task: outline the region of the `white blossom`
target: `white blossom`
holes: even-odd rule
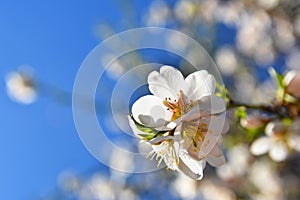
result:
[[[152,128],[163,133],[163,134],[152,139],[146,142],[152,145],[153,150],[150,154],[158,159],[159,164],[163,160],[166,164],[168,168],[180,171],[192,178],[197,180],[202,178],[204,169],[207,161],[213,166],[220,166],[225,163],[225,158],[217,143],[220,139],[220,135],[228,130],[228,125],[224,121],[225,103],[223,99],[214,95],[215,89],[215,81],[214,77],[204,70],[195,72],[184,78],[180,71],[170,66],[162,66],[159,72],[155,71],[149,74],[148,78],[149,90],[154,95],[147,95],[142,97],[135,102],[132,107],[132,115],[134,120],[143,126]],[[130,124],[135,134],[141,135],[144,133],[137,129],[133,121],[130,118]]]
[[[286,160],[292,148],[293,149],[300,152],[300,149],[298,144],[300,140],[300,128],[299,124],[300,120],[295,120],[292,124],[288,125],[280,121],[272,122],[268,123],[265,129],[266,135],[259,138],[255,140],[252,144],[250,149],[252,154],[256,155],[260,155],[264,154],[268,152],[269,155],[272,160],[279,162]]]
[[[19,72],[12,72],[6,76],[6,89],[9,97],[13,100],[20,103],[27,104],[33,103],[36,99],[36,89],[33,83],[33,81],[31,77]]]

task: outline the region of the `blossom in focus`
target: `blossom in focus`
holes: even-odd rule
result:
[[[286,160],[291,150],[293,149],[300,152],[299,141],[300,143],[300,119],[293,121],[290,125],[280,121],[268,123],[265,129],[266,136],[261,137],[255,140],[252,144],[250,150],[252,154],[256,155],[260,155],[264,154],[268,152],[268,153],[272,160],[279,162]]]
[[[27,104],[33,103],[36,99],[36,89],[33,83],[33,81],[31,77],[19,72],[13,72],[9,74],[8,74],[6,78],[6,89],[9,97],[13,100],[20,103]]]
[[[286,92],[291,95],[297,98],[300,98],[300,73],[295,71],[290,71],[284,76],[283,83],[285,84],[286,88]]]
[[[218,145],[221,134],[227,132],[228,128],[228,124],[224,122],[225,107],[225,103],[223,99],[214,95],[215,89],[215,81],[214,77],[204,70],[195,72],[184,78],[180,71],[170,66],[162,66],[159,72],[155,71],[151,72],[148,77],[149,90],[154,95],[147,95],[140,98],[132,105],[132,117],[129,121],[134,133],[140,136],[144,140],[151,145],[153,149],[151,153],[154,157],[159,158],[159,164],[163,160],[169,169],[177,170],[192,178],[197,180],[202,179],[206,161],[213,166],[220,166],[225,163],[225,159],[221,150]],[[148,133],[144,132],[148,129]]]

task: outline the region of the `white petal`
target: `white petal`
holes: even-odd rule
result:
[[[292,71],[294,70],[290,71],[284,76],[283,80],[283,84],[286,86],[288,86],[293,79],[294,79],[297,74],[296,71]]]
[[[206,118],[198,120],[196,124],[195,122],[190,125],[194,126],[199,127],[207,129],[207,131],[204,135],[204,140],[201,140],[197,141],[197,147],[194,146],[189,143],[188,145],[182,148],[186,148],[192,157],[197,160],[200,160],[207,156],[213,149],[217,143],[218,142],[223,130],[224,118],[219,116],[211,116],[208,118]]]
[[[199,99],[204,96],[214,94],[215,90],[215,84],[216,86],[215,80],[216,79],[205,70],[201,70],[193,73],[186,77],[185,81],[188,83],[189,87],[189,92],[188,94],[189,100],[195,100]]]
[[[259,138],[255,140],[252,144],[250,148],[251,153],[254,155],[260,155],[264,154],[269,151],[272,144],[272,139],[268,137],[264,136],[264,137]]]
[[[289,146],[295,150],[299,152],[300,152],[300,136],[296,135],[294,135],[290,137],[288,141]]]
[[[276,142],[271,148],[269,152],[269,155],[272,159],[273,160],[277,162],[279,162],[283,161],[287,158],[288,154],[288,149],[286,145],[282,142]]]
[[[274,121],[276,122],[272,122],[268,123],[265,129],[265,131],[266,135],[271,136],[272,136],[275,134],[273,133],[284,132],[286,131],[286,128],[283,123],[279,121]]]
[[[177,158],[179,159],[179,156],[180,146],[179,142],[176,142],[175,140],[174,144],[173,144],[176,157]]]
[[[171,140],[169,139],[174,140],[174,137],[172,136],[167,135],[169,136],[159,136],[155,138],[150,140],[151,141],[148,141],[151,145],[159,143],[166,140]]]
[[[224,134],[228,132],[230,128],[230,125],[227,119],[226,118],[223,126],[222,133],[223,134]]]
[[[182,123],[180,123],[176,128],[174,132],[174,140],[178,142],[182,140]]]
[[[275,124],[274,122],[271,122],[267,124],[265,128],[265,131],[266,135],[271,136],[274,134],[274,130]]]
[[[225,101],[221,98],[217,96],[213,95],[209,95],[211,96],[205,96],[198,100],[199,101],[194,102],[194,107],[186,114],[182,117],[182,120],[189,121],[196,120],[194,119],[199,119],[200,117],[207,116],[211,114],[218,114],[224,112],[226,108]]]
[[[179,70],[170,66],[164,66],[160,68],[160,72],[155,71],[151,72],[148,76],[148,80],[149,88],[150,92],[156,96],[162,98],[162,99],[166,98],[170,98],[173,100],[177,99],[181,89],[186,95],[187,86],[186,82],[184,80],[183,76]]]
[[[179,156],[180,156],[178,167],[178,170],[182,172],[182,173],[195,180],[201,180],[203,176],[203,171],[205,167],[206,163],[205,160],[197,161],[193,159],[185,152],[181,151]]]
[[[212,150],[207,156],[206,159],[209,164],[215,167],[219,167],[225,164],[225,158],[222,151],[217,144],[216,144],[214,148]]]
[[[161,99],[152,95],[148,95],[140,98],[133,104],[132,108],[132,112],[133,116],[136,121],[145,125],[149,127],[159,127],[167,125],[169,120],[171,119],[172,113],[169,111],[167,109],[163,104]]]
[[[207,135],[206,133],[205,138],[199,152],[199,156],[202,157],[204,157],[210,153],[217,143],[218,142],[221,135],[223,129],[224,119],[221,118],[223,117],[215,116],[211,116],[209,119],[208,130]]]

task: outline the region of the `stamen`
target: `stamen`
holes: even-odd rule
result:
[[[189,103],[188,103],[187,99],[182,90],[181,89],[178,95],[178,99],[176,99],[172,100],[170,97],[166,97],[163,101],[163,103],[167,108],[167,110],[172,112],[173,114],[170,120],[174,120],[180,117],[184,114],[188,112],[190,109],[192,105]]]

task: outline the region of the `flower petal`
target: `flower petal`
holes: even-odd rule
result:
[[[272,121],[274,122],[269,122],[266,127],[265,130],[266,135],[268,136],[272,136],[276,133],[285,132],[286,130],[286,128],[282,122],[278,121]]]
[[[295,77],[297,75],[296,71],[292,70],[290,71],[284,76],[283,80],[282,80],[284,85],[287,86],[288,86]]]
[[[209,164],[215,167],[219,167],[225,164],[225,158],[222,151],[219,147],[217,143],[215,146],[209,154],[207,155],[206,160]]]
[[[180,123],[176,128],[174,132],[174,140],[178,142],[180,142],[182,139],[182,123]]]
[[[153,127],[157,128],[166,126],[171,118],[172,114],[163,104],[161,99],[152,95],[147,95],[140,98],[133,104],[132,108],[132,112],[133,116],[136,121],[149,127]]]
[[[148,142],[152,145],[159,143],[166,140],[174,140],[174,136],[170,136],[168,135],[166,136],[160,136],[156,137],[153,139],[152,139],[149,141]]]
[[[300,152],[300,144],[299,146],[300,142],[300,136],[296,135],[291,136],[288,140],[288,143],[290,147],[299,152]]]
[[[283,161],[287,158],[288,154],[288,149],[286,145],[282,142],[276,142],[271,148],[269,152],[269,157],[270,155],[271,159],[277,162],[279,162]]]
[[[206,129],[208,130],[204,132],[203,133],[204,138],[203,138],[197,142],[197,148],[192,145],[190,145],[189,150],[189,152],[194,152],[192,155],[199,160],[200,159],[202,159],[208,155],[213,149],[219,140],[221,136],[221,134],[223,130],[224,118],[219,116],[210,116],[210,118],[201,119],[199,120],[197,125],[195,126]],[[195,149],[198,149],[197,155],[196,153],[195,155]]]
[[[178,170],[189,177],[195,180],[201,180],[203,176],[203,171],[205,167],[206,163],[205,160],[203,160],[197,161],[191,158],[187,153],[188,152],[181,151],[179,157]]]
[[[183,76],[179,70],[170,66],[163,66],[160,68],[160,72],[155,71],[151,72],[148,76],[148,80],[149,88],[150,92],[156,96],[162,98],[162,99],[166,98],[177,99],[181,89],[186,95],[187,86],[186,82],[184,80]]]
[[[177,166],[178,160],[178,158],[176,154],[176,150],[173,145],[174,144],[173,141],[169,140],[168,141],[166,140],[157,145],[152,145],[150,146],[154,149],[153,150],[149,155],[152,154],[153,157],[156,157],[156,160],[158,160],[158,165],[160,165],[162,160],[164,160],[165,163],[169,169],[175,170]]]
[[[274,122],[270,122],[266,125],[265,130],[265,132],[267,136],[272,136],[274,134],[274,130],[275,124]]]
[[[182,120],[186,121],[190,121],[198,119],[201,117],[210,115],[211,114],[218,114],[224,112],[226,108],[225,101],[221,98],[217,96],[213,95],[209,95],[211,96],[205,96],[193,103],[194,105],[192,109],[186,114],[182,117]]]
[[[283,82],[286,86],[286,92],[292,95],[297,98],[300,97],[300,73],[295,71],[289,71],[285,76],[283,80]]]
[[[222,131],[221,133],[224,134],[228,132],[230,128],[230,125],[227,119],[225,119],[225,120]]]
[[[200,70],[202,71],[197,71],[193,73],[186,77],[185,81],[187,82],[189,87],[189,91],[187,95],[189,98],[189,100],[196,100],[201,98],[201,97],[209,95],[214,94],[215,90],[215,84],[216,86],[215,80],[216,79],[205,70]]]
[[[272,139],[268,137],[264,136],[264,137],[259,138],[255,140],[252,144],[250,148],[251,153],[254,155],[260,155],[264,154],[269,151],[272,144]]]

